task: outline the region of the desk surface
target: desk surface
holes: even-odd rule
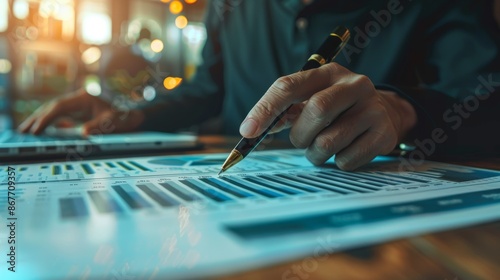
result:
[[[313,279],[445,279],[453,280],[457,279],[500,279],[500,221],[492,223],[484,224],[471,227],[435,233],[398,240],[378,245],[360,248],[330,255],[326,258],[309,263],[307,259],[302,259],[291,262],[220,278],[226,280],[241,279],[245,280],[254,279],[288,279],[292,280]],[[218,137],[202,137],[201,141],[206,144],[207,152],[228,152],[234,145],[237,139],[226,140]],[[500,158],[468,161],[453,160],[453,163],[500,170]],[[282,143],[271,141],[266,144],[267,149],[284,147]]]

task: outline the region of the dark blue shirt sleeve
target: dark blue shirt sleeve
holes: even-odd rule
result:
[[[428,22],[422,22],[415,34],[423,34],[422,43],[419,47],[423,49],[421,63],[414,69],[419,77],[420,86],[409,86],[404,84],[378,85],[379,89],[393,90],[414,105],[418,115],[418,125],[407,138],[406,142],[412,144],[433,140],[433,134],[443,131],[446,139],[443,143],[437,143],[433,155],[446,154],[460,154],[500,152],[500,56],[499,31],[494,21],[492,12],[488,8],[492,1],[486,1],[479,5],[470,1],[459,1],[459,3],[451,2],[442,7],[442,15],[438,12],[427,16]],[[408,56],[414,55],[408,52]]]

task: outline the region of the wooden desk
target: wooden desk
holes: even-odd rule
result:
[[[224,280],[277,279],[289,280],[318,279],[436,279],[444,280],[481,279],[500,279],[500,221],[492,223],[485,224],[459,229],[402,239],[378,245],[360,248],[330,255],[324,260],[317,262],[317,268],[310,272],[303,271],[302,276],[296,273],[287,275],[286,272],[298,266],[302,266],[304,259],[220,278]],[[227,152],[232,148],[238,139],[232,139],[228,141],[219,137],[202,137],[201,141],[206,144],[207,152]],[[476,161],[454,161],[454,163],[500,170],[500,159]],[[272,141],[266,144],[268,149],[283,147],[283,143]]]

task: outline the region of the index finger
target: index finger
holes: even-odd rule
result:
[[[51,123],[56,119],[60,117],[65,116],[81,109],[87,104],[82,99],[82,95],[79,95],[59,100],[55,103],[50,106],[48,106],[37,116],[37,120],[33,123],[30,131],[34,134],[39,134]]]
[[[278,116],[293,104],[299,103],[309,99],[314,94],[336,83],[343,75],[347,70],[334,62],[321,67],[297,73],[279,78],[267,91],[263,96],[251,110],[240,128],[240,133],[247,138],[253,138],[258,136],[264,132]]]

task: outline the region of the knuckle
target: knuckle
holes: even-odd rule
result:
[[[369,80],[368,76],[364,75],[357,75],[356,79],[355,79],[357,83],[361,84],[362,85],[371,85],[372,83],[370,79]]]
[[[375,89],[373,84],[369,77],[365,75],[356,75],[353,81],[363,92],[371,93],[375,93]]]
[[[274,84],[274,88],[281,92],[288,92],[292,91],[295,87],[296,83],[296,79],[294,78],[290,75],[286,76],[284,76],[277,79]]]
[[[331,109],[330,110],[331,100],[326,96],[314,96],[309,99],[309,100],[307,104],[310,109],[309,109],[311,114],[313,118],[318,118],[320,119],[328,115],[328,114]]]
[[[347,69],[336,62],[333,62],[326,64],[327,65],[325,69],[326,69],[331,72],[332,76],[333,75],[345,72],[347,71]]]
[[[275,108],[272,104],[272,103],[266,100],[260,100],[256,105],[254,109],[256,110],[254,111],[258,116],[268,118],[272,118],[278,116],[279,114]]]

